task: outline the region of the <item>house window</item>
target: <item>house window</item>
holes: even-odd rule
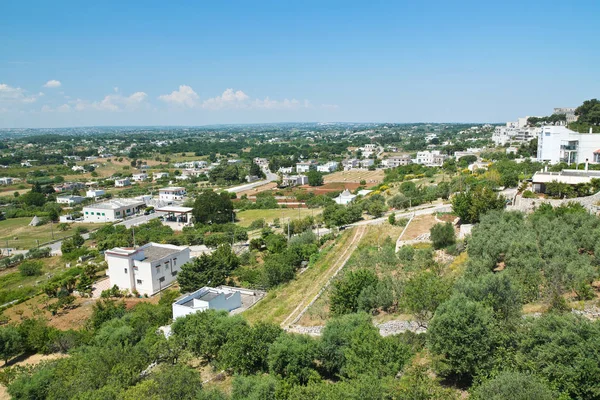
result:
[[[86,211],[85,214],[88,215],[88,211]]]
[[[102,213],[102,216],[105,216],[105,213]]]
[[[156,268],[156,273],[160,273],[160,265],[157,265]]]
[[[126,268],[124,268],[124,273],[127,274],[128,273],[128,269]]]
[[[165,277],[160,277],[159,280],[159,282],[164,282],[165,281]]]
[[[138,279],[137,281],[136,279],[136,283],[139,285],[143,284],[142,283],[142,280]]]
[[[176,276],[178,272],[177,270],[173,271],[172,272],[172,276]]]

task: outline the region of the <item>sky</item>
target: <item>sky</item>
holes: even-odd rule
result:
[[[21,1],[0,1],[0,128],[39,127],[186,125],[277,122],[505,122],[522,116],[551,114],[554,107],[578,106],[586,99],[600,97],[600,44],[600,1],[553,2],[543,1],[350,1],[163,1]]]

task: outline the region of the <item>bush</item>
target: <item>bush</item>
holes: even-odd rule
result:
[[[23,262],[19,266],[19,270],[22,276],[36,276],[41,275],[43,264],[40,260],[28,260]]]
[[[503,372],[494,378],[486,381],[474,390],[471,397],[474,400],[502,400],[506,399],[523,400],[550,400],[558,398],[556,393],[555,393],[535,376],[528,374],[513,372]]]
[[[439,249],[447,247],[454,244],[456,240],[455,232],[452,223],[447,222],[443,224],[439,223],[435,224],[430,230],[431,238],[433,245],[435,249]]]

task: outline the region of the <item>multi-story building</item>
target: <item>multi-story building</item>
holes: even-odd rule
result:
[[[360,160],[360,166],[363,168],[367,168],[373,165],[374,165],[374,160],[369,158],[365,158],[367,159]]]
[[[296,186],[308,184],[308,177],[305,175],[294,175],[290,176],[284,176],[282,179],[282,186]]]
[[[440,153],[440,151],[435,150],[433,151],[422,151],[417,153],[416,163],[421,164],[427,166],[442,166],[444,162],[447,157],[446,155]]]
[[[571,130],[563,126],[543,126],[540,131],[538,138],[538,144],[537,159],[540,161],[546,161],[552,163],[566,162],[567,164],[576,163],[583,163],[587,162],[596,164],[600,163],[600,134],[584,133],[579,133]]]
[[[105,252],[105,259],[108,265],[108,275],[110,279],[111,285],[116,285],[120,290],[136,291],[141,294],[152,295],[159,292],[173,283],[182,265],[190,260],[190,249],[185,246],[178,246],[166,244],[159,244],[151,242],[138,248],[114,248]]]
[[[338,167],[338,162],[334,161],[330,161],[326,163],[318,166],[317,167],[317,171],[319,172],[326,173],[330,173],[336,171]]]
[[[360,162],[359,161],[358,159],[347,159],[342,161],[342,165],[343,165],[345,171],[351,170],[358,167]]]
[[[554,114],[565,114],[566,118],[566,123],[576,122],[579,116],[575,115],[576,108],[574,107],[560,107],[558,108],[554,108]]]
[[[179,201],[183,200],[186,194],[186,191],[184,187],[167,187],[159,189],[159,200],[166,201]]]
[[[404,156],[393,156],[386,159],[382,160],[382,164],[384,167],[391,168],[395,168],[399,166],[403,166],[408,165],[412,163],[410,156],[406,155],[402,155]]]
[[[110,222],[119,220],[137,213],[142,209],[146,207],[145,201],[132,199],[115,199],[104,202],[92,204],[83,208],[84,222]]]
[[[315,165],[313,162],[307,161],[309,162],[300,162],[296,163],[296,173],[306,173]]]

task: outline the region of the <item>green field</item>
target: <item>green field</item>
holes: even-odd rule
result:
[[[312,216],[316,217],[323,211],[320,209],[311,209],[301,208],[299,209],[285,208],[279,209],[265,209],[247,210],[239,212],[236,216],[240,225],[246,227],[250,225],[254,220],[263,219],[268,223],[272,222],[274,219],[278,218],[282,220],[303,218],[307,216]]]
[[[57,223],[33,227],[29,225],[33,217],[24,217],[22,218],[12,218],[0,222],[0,247],[4,248],[8,245],[9,248],[28,249],[36,246],[38,239],[40,244],[52,241],[52,238],[59,239],[73,235],[75,227],[84,227],[90,229],[95,229],[101,227],[101,224],[80,223],[74,224],[70,224],[70,228],[65,231],[60,231],[57,227]]]

